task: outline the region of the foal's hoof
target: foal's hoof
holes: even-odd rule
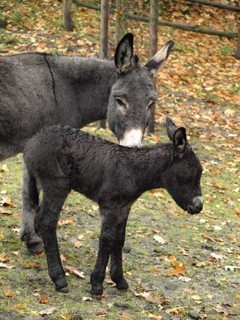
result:
[[[25,243],[28,250],[30,254],[35,255],[37,255],[43,252],[44,250],[42,241],[40,237],[39,237],[35,234],[30,233],[26,233],[20,232],[20,237],[21,241]]]
[[[29,243],[31,244],[26,243],[27,248],[30,254],[33,255],[37,255],[41,254],[44,250],[42,243],[41,242],[39,243],[33,243],[35,244]]]
[[[63,293],[69,293],[69,291],[68,286],[61,288],[57,288],[56,286],[56,291]]]
[[[100,300],[103,293],[103,286],[101,285],[102,286],[98,285],[100,286],[95,286],[93,287],[92,285],[91,292],[91,293],[94,298],[99,300],[99,298]]]
[[[129,286],[126,280],[123,278],[122,280],[117,283],[116,284],[116,288],[119,290],[126,290],[130,287]]]

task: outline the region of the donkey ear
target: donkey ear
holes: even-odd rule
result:
[[[131,61],[133,54],[133,34],[131,33],[127,33],[127,34],[123,36],[123,37],[119,42],[116,49],[114,58],[115,60],[115,65],[118,73],[127,73],[131,66]]]
[[[174,45],[174,41],[170,40],[147,62],[145,66],[150,72],[152,76],[154,76],[167,59]]]
[[[177,129],[178,130],[174,133],[173,140],[174,147],[175,153],[175,155],[177,155],[181,158],[183,155],[186,149],[187,141],[186,133],[186,129],[182,127],[181,127]]]
[[[170,117],[166,117],[166,127],[168,136],[171,141],[173,141],[173,137],[178,128],[175,124],[171,119]]]

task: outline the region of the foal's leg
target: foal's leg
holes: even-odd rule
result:
[[[36,212],[36,208],[33,207],[30,200],[29,191],[29,175],[25,164],[23,161],[23,172],[22,195],[22,217],[20,233],[20,237],[23,242],[25,242],[28,249],[30,253],[35,254],[41,253],[43,250],[42,240],[38,237],[35,231],[34,220],[35,220]]]
[[[62,266],[59,251],[56,231],[59,215],[63,204],[70,190],[63,189],[57,184],[51,184],[51,188],[47,188],[50,190],[44,190],[43,200],[40,206],[39,211],[36,217],[36,229],[43,241],[45,251],[47,260],[49,276],[50,276],[56,287],[56,290],[62,292],[68,292],[67,283],[65,277],[65,273]]]
[[[128,289],[128,284],[123,275],[122,260],[122,249],[124,245],[125,239],[126,226],[129,212],[131,208],[125,208],[121,210],[119,218],[121,219],[119,222],[117,229],[117,236],[116,241],[111,254],[111,259],[110,274],[111,278],[116,284],[117,289],[122,290]]]
[[[101,232],[99,240],[99,247],[98,254],[95,266],[91,274],[90,280],[91,284],[91,293],[96,296],[101,296],[103,292],[103,283],[105,276],[106,269],[111,251],[115,244],[116,239],[117,219],[116,213],[115,209],[100,209],[102,216],[102,223]]]

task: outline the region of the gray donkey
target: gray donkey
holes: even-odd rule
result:
[[[157,95],[152,77],[163,64],[168,57],[173,46],[173,41],[168,42],[141,68],[137,56],[133,55],[133,35],[128,33],[119,42],[115,52],[114,61],[76,57],[54,56],[48,54],[31,53],[0,57],[0,161],[22,152],[27,140],[44,127],[57,124],[69,125],[78,128],[97,120],[108,118],[110,128],[115,134],[121,144],[127,146],[136,146],[140,145],[148,120],[151,109],[157,99]],[[42,251],[42,241],[36,234],[34,228],[34,218],[35,212],[29,201],[28,183],[29,177],[26,168],[24,168],[22,192],[23,207],[22,212],[22,224],[20,234],[21,238],[26,244],[30,252],[37,253]]]
[[[101,234],[99,240],[99,249],[95,267],[91,274],[91,293],[98,296],[102,294],[106,268],[110,256],[111,260],[110,274],[118,289],[127,289],[128,285],[123,276],[122,261],[122,250],[125,239],[125,232],[128,216],[132,205],[145,191],[157,188],[165,188],[180,207],[191,214],[199,213],[203,207],[200,183],[202,167],[200,162],[187,140],[185,127],[178,128],[169,117],[167,123],[167,133],[172,142],[141,148],[129,148],[112,143],[70,127],[64,126],[57,126],[45,128],[28,142],[24,152],[24,158],[30,174],[29,187],[32,206],[38,207],[39,197],[36,183],[40,183],[43,191],[43,198],[37,212],[35,223],[36,229],[43,241],[47,259],[49,274],[59,292],[67,292],[67,284],[59,253],[56,232],[57,225],[61,209],[70,191],[75,190],[98,203],[102,220]]]

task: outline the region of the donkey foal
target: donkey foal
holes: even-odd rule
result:
[[[43,241],[47,259],[49,274],[59,292],[67,292],[67,284],[59,253],[56,233],[57,223],[62,206],[70,191],[74,190],[83,194],[98,203],[102,220],[101,232],[99,242],[99,249],[96,263],[91,275],[91,293],[98,296],[102,294],[106,268],[111,256],[110,276],[118,289],[127,289],[128,285],[123,276],[122,261],[122,250],[125,239],[125,232],[128,216],[132,205],[143,192],[155,188],[165,188],[180,207],[192,214],[199,213],[203,208],[200,184],[202,167],[198,158],[187,141],[186,132],[183,127],[178,128],[168,117],[166,123],[168,136],[172,142],[164,144],[157,144],[151,147],[135,148],[129,148],[112,143],[70,127],[64,126],[56,126],[45,128],[30,140],[25,148],[24,157],[30,175],[29,186],[30,197],[33,207],[38,208],[38,193],[36,184],[40,182],[43,192],[43,198],[38,210],[35,220],[36,229]]]

